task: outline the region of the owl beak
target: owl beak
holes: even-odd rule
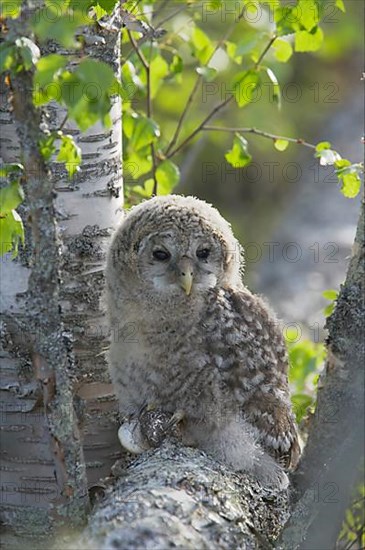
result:
[[[193,264],[191,260],[184,256],[180,262],[179,261],[178,268],[179,283],[187,295],[190,295],[192,287],[193,281]]]

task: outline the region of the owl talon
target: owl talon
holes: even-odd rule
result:
[[[177,410],[172,416],[168,422],[166,426],[166,432],[176,427],[185,417],[185,412],[182,410]]]
[[[157,409],[158,405],[157,402],[145,402],[139,409],[136,416],[139,418],[145,414],[146,413],[151,412]]]

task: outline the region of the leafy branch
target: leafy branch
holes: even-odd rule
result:
[[[285,150],[288,143],[293,143],[301,145],[316,150],[316,145],[307,142],[301,138],[297,138],[285,137],[274,134],[264,131],[258,129],[254,127],[244,127],[240,128],[228,127],[208,126],[204,125],[203,126],[200,131],[213,131],[244,134],[245,133],[252,134],[266,138],[274,141],[274,144],[279,142],[280,144],[278,150]]]
[[[128,36],[131,43],[133,47],[145,70],[146,74],[147,100],[146,108],[148,118],[152,118],[152,109],[151,86],[151,72],[150,63],[146,59],[144,55],[138,45],[134,39],[132,34],[130,30],[128,30]],[[152,196],[157,195],[158,183],[156,177],[156,171],[157,167],[155,147],[153,141],[151,141],[150,148],[152,159],[153,168],[152,173],[153,183]]]
[[[180,151],[201,131],[209,120],[210,120],[228,104],[230,103],[235,96],[233,94],[229,96],[224,100],[213,108],[212,110],[198,126],[183,141],[180,145],[171,150],[172,143],[175,143],[188,109],[192,102],[201,80],[198,79],[194,88],[188,99],[188,100],[178,124],[177,131],[165,154],[166,158],[170,158]],[[254,66],[254,70],[258,69],[260,64],[276,39],[276,35],[274,35],[265,47]],[[241,17],[244,12],[239,16]]]
[[[173,148],[177,141],[182,129],[182,127],[188,112],[195,98],[196,94],[203,79],[202,74],[199,74],[197,78],[182,112],[179,119],[173,136],[166,150],[165,155],[167,157]],[[205,64],[205,67],[208,67],[210,62],[218,50],[226,41],[229,37],[239,21],[241,20],[245,12],[245,8],[243,8],[239,14],[236,21],[232,23],[224,35],[217,43],[210,54]]]

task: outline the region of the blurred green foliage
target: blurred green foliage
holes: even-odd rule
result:
[[[353,493],[351,506],[347,509],[341,531],[338,538],[337,548],[341,548],[342,550],[359,549],[365,548],[365,485],[362,480],[355,489]],[[364,478],[364,471],[363,467],[360,475],[363,480]]]
[[[279,1],[244,0],[240,2],[150,2],[127,2],[124,6],[153,29],[163,28],[164,34],[157,41],[145,43],[143,32],[124,31],[122,55],[122,87],[130,91],[129,98],[124,97],[124,112],[147,113],[158,121],[161,135],[155,136],[154,143],[136,156],[126,136],[126,207],[146,196],[144,181],[155,180],[154,189],[161,193],[170,193],[174,188],[173,183],[160,189],[154,177],[156,166],[166,158],[174,157],[184,172],[185,159],[180,154],[192,144],[201,142],[205,130],[209,130],[207,141],[212,143],[214,149],[226,147],[227,139],[214,134],[214,127],[207,127],[207,122],[214,118],[220,123],[217,130],[221,131],[233,116],[240,118],[228,96],[234,97],[238,109],[250,107],[257,120],[265,120],[265,131],[256,133],[273,141],[276,151],[285,152],[292,141],[299,143],[304,141],[269,134],[278,127],[274,108],[282,105],[281,72],[286,77],[281,67],[291,59],[294,52],[317,52],[322,48],[327,20],[338,22],[345,9],[343,1],[296,0],[290,3]],[[335,165],[342,192],[352,198],[359,192],[362,166],[341,158],[328,144],[329,151],[315,149],[315,155],[323,166]],[[248,166],[252,158],[247,141],[242,133],[255,133],[255,127],[245,123],[245,129],[232,128],[231,147],[225,155],[226,162],[238,170]],[[280,117],[280,125],[285,129],[287,122]],[[245,122],[250,116],[245,109]],[[231,103],[229,111],[223,107]],[[227,116],[220,118],[223,111]]]
[[[38,107],[55,100],[67,109],[67,115],[84,131],[100,120],[107,128],[111,124],[109,113],[113,94],[123,97],[126,207],[156,193],[167,194],[176,189],[191,190],[185,180],[179,185],[181,175],[189,172],[192,162],[189,158],[203,147],[200,155],[201,167],[206,173],[192,181],[193,191],[201,184],[208,195],[230,196],[249,192],[250,184],[216,185],[217,180],[232,180],[229,164],[241,175],[257,155],[268,154],[269,148],[255,138],[248,141],[243,134],[257,135],[271,143],[271,148],[288,158],[294,154],[292,142],[312,148],[321,165],[334,167],[342,193],[351,198],[359,193],[362,164],[343,159],[326,141],[315,146],[294,136],[298,116],[292,109],[305,93],[313,94],[315,101],[322,92],[318,81],[307,86],[299,85],[300,98],[292,102],[287,84],[296,85],[297,56],[306,53],[308,74],[317,67],[319,58],[335,58],[358,44],[356,33],[351,34],[349,24],[356,16],[352,0],[294,0],[188,1],[170,2],[145,0],[124,2],[120,13],[123,19],[121,80],[116,79],[111,67],[99,60],[81,59],[76,63],[72,54],[41,55],[39,45],[50,39],[69,50],[82,48],[82,34],[78,29],[107,17],[115,8],[117,0],[45,0],[44,6],[37,9],[31,19],[28,36],[6,34],[0,48],[0,66],[8,76],[23,70],[34,72],[33,101]],[[71,178],[76,174],[81,164],[81,153],[70,135],[64,136],[61,128],[38,142],[46,162],[57,152],[57,161],[64,163]],[[3,18],[17,18],[21,13],[21,1],[3,5]],[[270,203],[270,187],[260,180],[262,203]],[[322,117],[327,107],[308,111],[305,120]],[[82,93],[88,82],[93,82],[99,93],[93,95]],[[324,92],[331,97],[338,92],[333,82]],[[316,66],[308,54],[317,56]],[[53,16],[42,17],[44,9]],[[343,39],[340,52],[335,45]],[[343,14],[350,5],[350,17]],[[207,126],[214,119],[216,126]]]
[[[290,367],[289,374],[289,380],[292,391],[292,402],[298,425],[302,421],[309,412],[312,412],[315,404],[316,390],[319,374],[322,370],[326,354],[323,343],[315,343],[308,339],[302,337],[302,332],[296,328],[290,328],[285,333],[285,337],[288,349]]]

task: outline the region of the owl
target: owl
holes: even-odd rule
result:
[[[234,236],[229,224],[214,207],[194,197],[171,195],[152,198],[132,208],[115,233],[108,252],[106,272],[106,297],[111,333],[109,366],[123,421],[119,431],[120,443],[131,452],[140,453],[151,446],[141,430],[141,411],[158,409],[170,417],[169,425],[179,424],[179,436],[184,444],[199,448],[235,470],[249,473],[262,484],[282,488],[289,484],[285,471],[296,466],[300,453],[294,417],[291,408],[288,381],[288,358],[279,323],[264,301],[249,291],[242,281],[244,260],[242,248]]]

